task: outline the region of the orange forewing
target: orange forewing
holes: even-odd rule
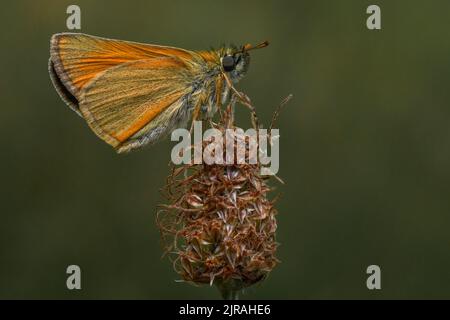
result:
[[[108,69],[93,79],[90,83],[85,86],[80,94],[80,109],[83,116],[96,134],[111,145],[117,147],[135,134],[166,109],[192,90],[190,86],[191,77],[189,72],[179,58],[161,58],[145,59],[123,63],[115,67]]]
[[[196,54],[187,50],[177,48],[144,44],[126,41],[108,39],[77,33],[63,33],[53,35],[51,42],[51,60],[57,73],[68,90],[76,97],[82,88],[91,80],[100,73],[107,69],[129,61],[161,57],[176,57],[183,60],[192,60]]]

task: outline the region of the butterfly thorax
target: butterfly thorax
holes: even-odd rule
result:
[[[230,89],[230,83],[236,83],[243,78],[248,70],[250,59],[249,53],[240,51],[235,45],[230,47],[223,47],[217,50],[201,51],[197,52],[203,65],[202,72],[199,72],[197,78],[194,82],[195,91],[201,90],[201,94],[194,94],[200,99],[205,100],[199,102],[202,106],[201,110],[211,116],[214,114],[216,109],[227,101]]]

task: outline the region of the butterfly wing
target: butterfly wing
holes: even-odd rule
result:
[[[62,98],[72,109],[85,118],[91,128],[98,136],[121,152],[126,151],[157,139],[180,121],[187,117],[189,100],[185,97],[193,91],[192,87],[204,60],[198,53],[178,48],[102,38],[78,33],[62,33],[53,35],[51,41],[49,67],[50,76],[57,91]]]
[[[170,47],[144,44],[133,42],[102,38],[79,33],[62,33],[52,35],[50,49],[49,72],[53,83],[57,91],[63,100],[75,111],[80,114],[78,104],[81,92],[86,85],[101,73],[108,69],[128,62],[146,59],[174,57],[187,63],[198,60],[197,56],[194,52],[182,49]]]
[[[55,64],[53,62],[51,58],[50,57],[48,65],[48,69],[50,76],[52,82],[57,92],[64,102],[74,111],[79,115],[81,116],[78,105],[78,101],[76,97],[69,91],[62,81],[60,77],[57,73],[55,68]]]
[[[84,86],[79,94],[79,106],[82,114],[91,128],[98,136],[121,152],[129,150],[123,145],[130,145],[130,141],[139,140],[138,144],[131,144],[135,147],[148,142],[162,134],[170,128],[169,123],[174,123],[176,117],[183,114],[179,108],[188,108],[186,96],[192,92],[192,73],[182,60],[172,57],[161,57],[127,62],[108,69],[93,78],[89,83]],[[158,130],[157,134],[152,135],[152,130]]]

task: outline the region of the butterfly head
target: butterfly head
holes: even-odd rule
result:
[[[246,75],[248,70],[250,62],[250,56],[249,51],[255,49],[263,48],[267,46],[268,42],[266,41],[262,43],[255,46],[248,44],[244,45],[239,49],[235,47],[227,48],[224,52],[221,58],[221,66],[223,71],[230,75],[232,81],[236,82]]]

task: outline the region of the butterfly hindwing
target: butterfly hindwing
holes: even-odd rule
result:
[[[154,121],[172,106],[182,106],[180,100],[192,91],[191,82],[192,75],[181,59],[163,57],[127,62],[106,70],[95,77],[79,92],[79,105],[81,113],[95,133],[105,141],[117,149],[128,140],[139,134],[146,134],[141,130],[148,126],[149,122]],[[177,113],[172,110],[174,117]]]

